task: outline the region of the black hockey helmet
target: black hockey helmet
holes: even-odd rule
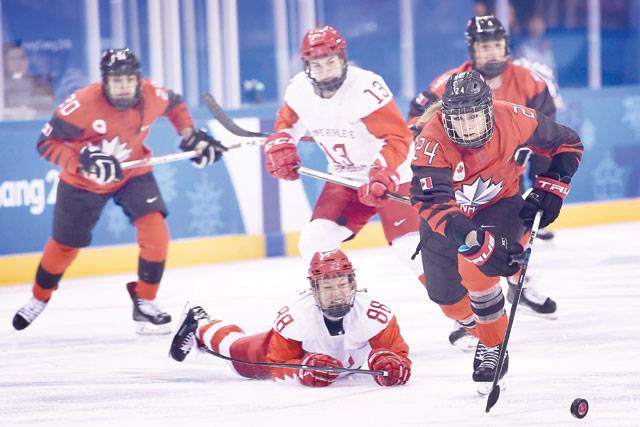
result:
[[[494,128],[492,94],[482,75],[476,69],[468,72],[453,74],[447,82],[442,98],[442,115],[444,127],[450,139],[455,143],[467,148],[476,148],[482,146],[492,137]],[[478,123],[477,114],[483,114],[483,128],[470,126],[468,122]],[[467,129],[472,136],[465,136],[464,133],[459,133],[460,129]]]
[[[102,58],[100,62],[100,68],[103,86],[103,93],[111,105],[119,109],[125,109],[130,108],[139,103],[141,87],[141,67],[140,62],[136,55],[128,48],[121,48],[117,49],[109,49],[103,52]],[[135,96],[131,99],[114,99],[109,92],[107,86],[107,82],[108,76],[119,76],[122,75],[135,75],[138,80]]]
[[[478,69],[485,77],[492,78],[502,73],[506,65],[506,59],[509,54],[508,37],[505,29],[501,22],[493,15],[475,16],[469,19],[465,33],[465,38],[468,48],[470,57],[473,63],[474,68]],[[484,65],[480,68],[476,67],[475,58],[475,49],[474,44],[477,42],[491,41],[492,40],[505,40],[505,60],[501,62],[492,62]]]

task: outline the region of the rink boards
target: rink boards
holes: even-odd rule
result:
[[[241,148],[230,150],[214,167],[198,170],[185,161],[156,166],[154,172],[170,213],[167,219],[172,239],[167,267],[296,254],[298,233],[310,217],[312,208],[324,182],[306,177],[292,182],[276,180],[265,174],[262,151],[256,140],[244,140],[228,133],[205,112],[197,111],[193,114],[198,126],[207,127],[225,144],[246,143]],[[572,182],[572,187],[561,216],[554,227],[561,228],[640,219],[640,124],[640,91],[636,88],[602,90],[598,92],[569,90],[563,93],[568,108],[559,116],[559,120],[579,131],[585,147],[583,162]],[[5,155],[0,160],[0,284],[31,282],[41,251],[50,234],[58,175],[57,168],[37,156],[35,145],[42,122],[0,122]],[[119,207],[109,202],[94,231],[91,248],[85,248],[64,277],[73,277],[128,272],[135,276],[137,261],[135,231]],[[156,156],[176,152],[179,140],[170,124],[162,119],[151,128],[148,144]],[[264,107],[260,110],[236,112],[256,116],[235,119],[242,127],[256,131],[273,129],[273,110]],[[315,143],[301,142],[298,147],[304,165],[312,169],[326,171],[324,155]],[[379,225],[375,218],[348,247],[371,247],[385,244]]]

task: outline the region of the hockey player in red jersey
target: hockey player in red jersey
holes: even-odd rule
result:
[[[470,59],[459,66],[442,74],[432,81],[429,87],[413,99],[410,104],[409,123],[419,130],[423,125],[421,115],[435,102],[441,98],[447,82],[451,75],[467,71],[476,70],[482,74],[492,91],[494,99],[507,101],[532,108],[555,121],[556,107],[547,85],[541,77],[527,68],[514,64],[509,57],[508,38],[506,31],[501,22],[495,16],[475,16],[468,21],[465,33]],[[529,163],[528,174],[532,184],[538,174],[546,171],[551,163],[547,157],[537,154],[524,146],[514,156],[519,167],[521,192],[526,190],[524,174]],[[535,283],[531,282],[521,296],[520,305],[541,317],[554,319],[557,306],[555,301],[535,289]],[[508,286],[507,300],[513,301],[515,286],[519,277],[519,273],[507,278]],[[453,342],[464,335],[463,329],[456,328],[449,338]],[[539,229],[538,237],[552,237],[552,233]],[[425,114],[424,120],[428,118],[429,114]]]
[[[142,78],[139,59],[128,48],[105,50],[100,63],[102,81],[78,90],[60,105],[49,122],[45,124],[37,144],[39,154],[45,159],[59,166],[61,170],[54,215],[53,232],[45,247],[37,270],[32,292],[33,296],[13,317],[13,327],[19,331],[30,325],[46,306],[64,273],[76,257],[80,249],[90,244],[93,230],[107,201],[112,198],[122,208],[135,228],[140,249],[138,261],[138,280],[127,284],[127,290],[133,302],[133,318],[138,324],[140,333],[169,333],[168,324],[172,317],[159,308],[154,301],[164,269],[169,239],[169,233],[165,220],[167,210],[150,166],[126,170],[122,170],[120,163],[126,160],[144,159],[151,156],[151,151],[144,143],[151,125],[161,116],[165,116],[182,137],[180,149],[197,151],[201,154],[191,160],[196,167],[204,167],[219,159],[226,148],[203,131],[194,129],[193,120],[180,96],[169,90],[157,86]]]
[[[420,277],[422,265],[410,258],[419,241],[418,230],[419,218],[411,206],[393,202],[383,196],[386,191],[408,194],[411,176],[409,152],[412,136],[397,107],[392,94],[381,76],[347,63],[346,42],[337,30],[329,26],[311,30],[304,36],[300,54],[305,70],[293,78],[286,91],[275,125],[275,132],[267,138],[264,147],[266,170],[274,177],[286,180],[299,179],[297,168],[301,163],[296,146],[301,137],[309,134],[325,153],[329,171],[334,175],[352,180],[360,185],[358,191],[331,183],[325,184],[313,210],[311,220],[301,231],[298,247],[304,259],[309,261],[314,253],[338,248],[342,242],[353,238],[375,214],[379,215],[386,239],[397,257]]]
[[[505,101],[493,100],[491,91],[478,71],[453,74],[446,84],[441,109],[428,121],[415,141],[415,156],[413,160],[412,201],[421,215],[421,253],[429,296],[447,316],[463,325],[468,332],[479,338],[475,354],[473,380],[477,382],[482,393],[490,390],[507,324],[503,295],[499,283],[500,276],[509,276],[518,271],[523,249],[519,243],[525,224],[530,226],[536,211],[543,210],[541,227],[551,223],[558,217],[564,198],[570,189],[570,181],[580,163],[583,147],[576,133],[532,109]],[[549,170],[539,175],[529,196],[524,200],[519,194],[518,166],[515,159],[516,152],[524,146],[551,159]],[[507,374],[508,355],[501,375]]]
[[[388,371],[388,376],[374,376],[375,382],[382,386],[391,386],[407,383],[411,373],[411,362],[408,357],[409,349],[402,336],[395,316],[387,306],[358,291],[353,266],[346,256],[340,249],[313,255],[309,270],[310,289],[293,303],[279,310],[271,331],[247,336],[239,326],[212,318],[199,306],[189,309],[183,322],[174,337],[170,349],[170,356],[177,361],[183,361],[194,346],[198,348],[205,347],[211,351],[245,362],[301,364],[311,366],[362,368]],[[332,384],[341,374],[280,367],[262,366],[233,362],[232,366],[239,375],[249,378],[271,378],[276,381],[295,380],[306,386],[323,387]]]

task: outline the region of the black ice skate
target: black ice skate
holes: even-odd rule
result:
[[[32,297],[24,306],[20,308],[14,316],[13,321],[13,327],[17,330],[22,330],[29,326],[41,312],[46,308],[47,302],[42,301]]]
[[[498,361],[501,345],[493,347],[488,347],[478,341],[475,354],[473,366],[474,370],[472,377],[477,386],[477,390],[480,395],[488,395],[491,391],[495,375],[497,369]],[[498,382],[501,388],[504,388],[503,379],[508,370],[508,364],[509,358],[507,351],[501,371],[500,378]]]
[[[198,322],[204,320],[208,321],[209,317],[205,310],[200,306],[196,306],[185,311],[184,315],[184,319],[180,325],[178,330],[174,336],[170,348],[169,355],[175,360],[179,362],[183,361],[197,342],[196,333],[198,326]]]
[[[136,296],[135,292],[136,282],[131,282],[127,284],[127,290],[131,298],[133,305],[132,317],[136,324],[136,333],[143,335],[148,335],[167,334],[171,333],[171,327],[168,325],[171,321],[171,316],[162,310],[151,300],[144,299]]]
[[[538,292],[529,284],[528,286],[523,288],[521,294],[518,305],[518,309],[540,317],[552,320],[558,319],[556,314],[557,306],[556,302],[552,299]],[[507,300],[511,305],[515,298],[517,280],[513,282],[513,276],[507,279],[508,287]]]
[[[449,341],[452,345],[456,347],[462,351],[467,352],[473,351],[476,347],[478,340],[476,337],[469,333],[461,323],[454,321],[454,328],[449,335]]]

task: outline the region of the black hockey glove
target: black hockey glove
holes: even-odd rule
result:
[[[511,243],[506,237],[496,238],[488,231],[480,229],[477,233],[478,244],[471,247],[464,245],[459,248],[459,253],[468,261],[474,264],[487,276],[510,276],[518,272],[524,256],[523,247],[518,243]]]
[[[101,185],[104,185],[122,179],[122,169],[118,160],[113,156],[102,152],[98,146],[92,145],[87,145],[81,149],[79,159],[80,165],[80,169],[85,177]]]
[[[221,159],[224,152],[229,150],[218,141],[201,129],[194,129],[194,131],[190,137],[182,140],[179,147],[184,151],[194,150],[201,154],[191,159],[193,165],[197,168],[203,168],[212,164]]]
[[[533,189],[526,198],[523,207],[520,212],[520,216],[524,221],[525,226],[531,227],[537,210],[542,210],[543,212],[539,228],[543,228],[555,221],[559,215],[562,205],[564,197],[568,194],[570,187],[570,178],[566,177],[560,178],[558,174],[552,173],[542,173],[536,178]]]

